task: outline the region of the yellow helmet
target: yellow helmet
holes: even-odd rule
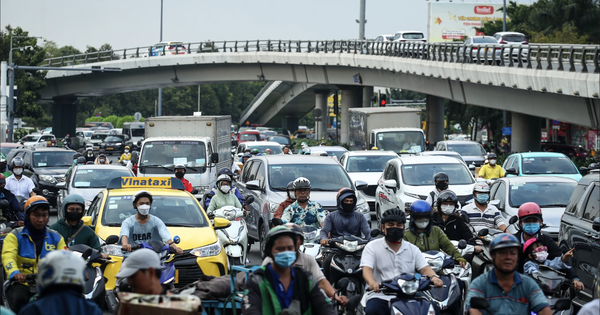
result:
[[[374,147],[371,148],[371,150],[378,150],[378,148],[374,146]]]

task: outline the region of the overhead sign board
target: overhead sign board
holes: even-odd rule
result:
[[[502,8],[502,4],[489,3],[439,2],[429,2],[429,13],[428,26],[429,42],[449,42],[455,40],[463,40],[465,36],[488,35],[490,36],[494,34],[483,34],[480,29],[486,21],[502,20],[503,16]]]

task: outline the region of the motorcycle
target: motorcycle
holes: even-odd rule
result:
[[[446,270],[446,274],[450,274],[447,272],[451,272],[464,283],[465,287],[464,289],[465,293],[467,292],[469,287],[472,280],[472,270],[471,263],[467,262],[464,269],[459,266],[455,264],[453,270]],[[452,240],[453,245],[457,248],[462,257],[472,256],[475,250],[475,246],[468,244],[465,240],[457,241]]]
[[[444,284],[442,288],[433,288],[423,293],[428,297],[432,303],[436,303],[441,312],[446,312],[462,314],[462,298],[464,295],[464,285],[457,276],[463,274],[464,269],[450,256],[440,251],[431,250],[423,252],[423,255],[428,264],[440,277]]]
[[[562,296],[569,292],[569,288],[573,286],[573,281],[565,277],[565,274],[544,265],[540,265],[540,269],[539,272],[527,275],[535,280],[546,296],[546,298],[551,306],[556,305],[559,301],[563,299]],[[572,304],[568,309],[561,309],[558,314],[565,315],[575,314]]]
[[[7,296],[8,291],[13,284],[18,283],[14,278],[4,281],[2,291],[2,298],[4,307],[12,310],[13,309]],[[37,291],[36,284],[36,278],[37,274],[31,273],[26,275],[26,279],[24,283],[28,286],[29,292],[33,295],[35,295]],[[22,268],[33,272],[33,264],[27,263],[22,264]]]
[[[314,257],[319,265],[322,266],[322,257],[320,241],[320,229],[318,229],[313,226],[302,226],[304,238],[304,243],[300,247],[300,252],[305,253]]]
[[[87,276],[84,287],[83,293],[86,299],[94,301],[101,309],[104,309],[106,295],[104,271],[107,265],[114,262],[109,259],[102,258],[100,252],[84,244],[77,244],[69,246],[68,250],[78,254],[85,260],[86,264],[86,269],[85,269]],[[93,264],[100,264],[100,266],[93,266]]]
[[[477,241],[482,246],[482,251],[478,254],[474,256],[471,265],[473,273],[473,277],[475,278],[484,273],[492,269],[493,265],[491,256],[489,248],[489,245],[495,236],[504,232],[494,229],[484,229],[486,228],[480,230],[477,234],[479,238]]]
[[[227,219],[231,222],[230,226],[225,229],[220,229],[216,231],[218,237],[228,257],[229,268],[235,265],[246,265],[247,252],[249,251],[248,238],[248,231],[246,223],[244,219],[244,211],[233,206],[226,206],[213,211],[214,217]]]
[[[482,297],[472,297],[470,303],[470,307],[474,309],[480,310],[484,310],[491,314],[495,314],[488,308],[490,307],[489,303],[486,298]],[[554,314],[559,311],[569,310],[571,307],[571,301],[566,298],[556,299],[555,303],[551,305],[551,309],[554,310]],[[537,313],[531,312],[531,314],[535,315]]]

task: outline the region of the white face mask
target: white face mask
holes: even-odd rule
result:
[[[447,214],[445,215],[450,215],[454,212],[455,208],[455,206],[453,205],[441,205],[441,209],[442,213]]]
[[[138,206],[138,212],[142,215],[144,216],[148,215],[151,207],[150,205],[142,205]]]
[[[100,163],[105,163],[105,159],[100,159],[100,161],[99,159]]]
[[[128,153],[130,151],[128,150],[124,150],[124,153]]]
[[[288,191],[287,193],[289,198],[292,200],[296,200],[296,196],[294,191]]]
[[[428,226],[429,222],[429,220],[425,219],[419,219],[414,221],[417,228],[420,229],[424,229]]]
[[[492,165],[495,165],[496,163],[496,159],[492,159],[490,161],[489,159],[489,163]]]
[[[21,175],[23,173],[23,169],[21,168],[15,168],[13,171],[15,175]]]
[[[548,252],[546,251],[541,251],[534,254],[537,261],[541,263],[545,262],[548,256]]]
[[[229,185],[221,185],[220,188],[221,192],[225,194],[229,193],[229,192],[231,188]]]

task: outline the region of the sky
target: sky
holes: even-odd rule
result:
[[[358,39],[358,24],[360,0],[203,0],[164,0],[163,15],[163,41],[198,42],[208,40],[289,39]],[[24,28],[32,36],[40,36],[57,43],[58,47],[70,45],[82,51],[89,45],[97,48],[106,43],[112,45],[113,49],[119,49],[153,45],[160,40],[160,0],[105,0],[99,1],[75,0],[0,0],[0,25]],[[392,34],[399,30],[420,30],[427,33],[428,5],[427,0],[367,0],[365,36],[371,39],[383,34]],[[501,3],[500,0],[476,0],[468,2]],[[532,0],[519,0],[519,3],[530,4]]]

